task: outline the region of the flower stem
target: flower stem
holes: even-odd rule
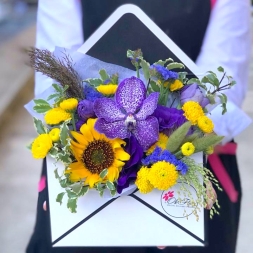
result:
[[[74,113],[71,113],[71,119],[74,131],[76,131],[76,127],[75,122]]]

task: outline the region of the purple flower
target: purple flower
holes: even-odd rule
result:
[[[87,121],[85,121],[81,119],[80,119],[76,122],[75,126],[76,124],[76,130],[79,131],[80,131],[81,126],[86,122]]]
[[[93,110],[93,105],[94,103],[90,101],[85,99],[86,100],[82,100],[78,103],[77,110],[77,111],[79,118],[85,121],[87,121],[88,118],[93,117],[95,116],[94,109]]]
[[[128,138],[132,135],[136,138],[143,149],[146,150],[154,143],[158,140],[159,129],[158,120],[153,116],[151,116],[156,108],[159,96],[159,93],[152,93],[146,99],[146,89],[144,83],[139,79],[135,77],[131,77],[123,80],[118,86],[118,88],[115,94],[115,101],[108,98],[97,99],[94,103],[94,110],[98,119],[95,124],[95,128],[98,132],[103,133],[109,138],[113,139],[116,138],[124,139]]]
[[[165,80],[172,79],[176,80],[174,79],[178,79],[178,73],[177,73],[173,71],[169,70],[166,68],[158,64],[154,65],[151,65],[151,68],[155,69],[163,78]]]
[[[143,156],[143,150],[142,148],[134,136],[131,136],[127,143],[125,150],[129,155],[130,153],[130,160],[126,162],[121,172],[120,172],[117,184],[117,193],[121,193],[123,189],[129,187],[130,182],[135,180],[137,176],[138,166]]]
[[[182,104],[183,104],[190,100],[193,101],[197,102],[204,108],[207,104],[208,106],[209,102],[208,98],[205,97],[199,87],[198,84],[194,83],[189,85],[184,86],[182,90],[181,89],[180,100]]]
[[[183,110],[181,110],[174,108],[169,108],[164,106],[158,105],[155,111],[154,110],[153,116],[154,116],[158,119],[160,131],[166,130],[170,129],[173,130],[177,128],[186,122],[186,118],[185,118]]]
[[[104,97],[104,96],[92,87],[88,85],[85,85],[84,90],[84,94],[86,99],[93,102],[97,99],[100,98]]]

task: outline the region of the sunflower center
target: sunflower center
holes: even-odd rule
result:
[[[112,147],[110,143],[104,140],[95,140],[91,142],[90,142],[85,150],[84,149],[83,156],[83,162],[88,170],[93,174],[100,174],[104,169],[108,169],[113,163],[114,159],[114,153]]]

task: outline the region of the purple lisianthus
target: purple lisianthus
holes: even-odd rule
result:
[[[143,149],[146,150],[154,143],[158,140],[159,130],[158,119],[152,115],[157,106],[159,95],[157,92],[151,93],[146,99],[146,89],[144,83],[139,79],[135,77],[131,77],[123,80],[118,86],[115,96],[115,100],[105,98],[97,99],[94,103],[94,110],[98,119],[95,124],[95,128],[98,132],[103,133],[109,138],[113,139],[116,138],[124,139],[128,138],[132,135],[136,138]]]
[[[121,172],[120,172],[117,184],[117,193],[121,193],[123,189],[129,187],[130,182],[135,180],[137,177],[138,166],[143,156],[143,150],[142,148],[134,136],[131,136],[127,143],[125,150],[130,156],[130,160],[126,162]]]
[[[77,110],[78,115],[81,120],[86,121],[87,121],[88,118],[96,116],[95,115],[93,107],[94,103],[95,102],[92,102],[86,99],[82,100],[78,103]]]
[[[81,119],[79,119],[75,124],[76,126],[76,130],[79,131],[80,131],[81,126],[87,122]]]
[[[169,70],[166,68],[158,64],[154,64],[156,65],[151,65],[151,68],[155,69],[162,77],[165,80],[172,79],[176,80],[174,79],[178,79],[178,73],[177,73],[173,71]]]
[[[173,130],[177,128],[187,121],[184,115],[182,114],[184,114],[183,110],[181,110],[174,108],[169,108],[164,106],[158,105],[156,109],[153,114],[158,120],[159,124],[159,130],[162,131],[170,129]]]
[[[207,104],[208,106],[209,102],[208,98],[206,98],[200,89],[198,85],[199,84],[194,83],[189,85],[184,86],[182,90],[181,89],[180,100],[182,104],[183,104],[187,102],[188,101],[194,101],[199,103],[203,109]]]

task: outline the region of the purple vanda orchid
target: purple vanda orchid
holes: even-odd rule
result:
[[[139,79],[135,77],[131,77],[123,80],[118,86],[115,96],[115,100],[105,98],[97,99],[94,103],[94,109],[95,113],[98,118],[95,125],[95,129],[100,133],[104,133],[107,137],[112,139],[117,138],[123,139],[130,138],[131,134],[134,136],[145,151],[158,140],[159,132],[159,126],[157,118],[152,115],[157,106],[159,95],[159,93],[151,93],[146,99],[146,89],[144,83]]]

